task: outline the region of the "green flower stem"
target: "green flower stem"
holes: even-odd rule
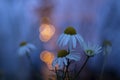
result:
[[[103,79],[103,75],[105,67],[105,66],[107,59],[108,53],[106,47],[105,48],[105,54],[103,63],[100,75],[99,80],[102,80]]]
[[[66,69],[65,70],[63,80],[66,80],[67,72],[67,66],[65,66]]]
[[[68,80],[70,80],[69,72],[68,68],[69,70],[70,60],[68,58],[68,65],[66,67],[66,74],[67,72],[66,78],[68,78]]]
[[[64,80],[65,73],[66,65],[63,69],[63,73],[62,78]]]
[[[69,71],[68,71],[70,63],[69,58],[67,61],[68,65],[64,67],[66,67],[64,74],[63,80],[68,80],[66,79],[70,80]]]
[[[74,80],[76,80],[79,76],[79,75],[84,68],[86,64],[90,57],[88,55],[84,63],[76,75],[73,79]]]
[[[65,76],[65,80],[70,80],[69,70],[68,70],[71,62],[69,61],[71,60],[67,59],[67,63],[68,65],[66,67]],[[71,48],[69,44],[68,53],[70,53]],[[63,78],[63,80],[64,80],[64,79]]]
[[[59,78],[58,77],[57,68],[55,66],[55,71],[57,79],[58,80]]]
[[[31,61],[31,57],[28,52],[27,54],[26,52],[26,55],[30,63],[30,65],[34,71],[35,69],[32,67],[34,66],[32,60]],[[41,78],[39,75],[41,74],[39,73],[34,74],[37,76],[35,77]]]
[[[66,73],[66,69],[64,75],[63,80],[65,80],[67,72]]]
[[[29,61],[31,66],[33,66],[32,59],[31,61],[31,57],[28,52],[27,54],[26,52],[26,55]]]

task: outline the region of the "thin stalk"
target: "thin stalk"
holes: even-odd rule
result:
[[[66,70],[67,74],[66,78],[67,76],[68,80],[70,80],[69,72],[68,68],[69,69],[70,62],[68,58],[68,64]]]
[[[70,63],[69,58],[67,62],[68,64],[66,67],[64,76],[63,80],[69,79],[69,71],[68,71]]]
[[[88,55],[84,63],[76,75],[73,79],[74,80],[76,80],[79,75],[84,68],[89,58],[89,57]]]
[[[35,68],[33,68],[34,66],[33,61],[32,63],[31,57],[28,52],[27,54],[26,52],[26,55],[30,63],[30,65],[32,69],[32,71],[35,71]],[[35,76],[41,78],[39,75],[40,75],[40,73],[36,73]]]
[[[100,75],[99,80],[102,80],[103,79],[103,75],[105,67],[105,66],[107,59],[107,55],[108,53],[105,46],[105,54],[103,63]]]
[[[33,67],[33,63],[32,62],[31,57],[28,52],[27,54],[26,52],[26,55],[29,61],[31,66]]]
[[[66,67],[67,66],[64,66],[63,71],[62,79],[64,80],[65,73],[66,69],[65,71]]]
[[[67,72],[66,71],[67,67],[65,65],[65,70],[63,80],[65,80]]]
[[[58,80],[59,79],[58,76],[57,70],[55,66],[55,71],[57,79]]]

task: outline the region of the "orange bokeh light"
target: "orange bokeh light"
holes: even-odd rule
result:
[[[40,55],[40,59],[46,63],[47,64],[51,65],[54,58],[54,54],[48,51],[43,51]]]
[[[50,24],[45,24],[45,23],[41,25],[39,29],[40,35],[41,36],[39,36],[41,41],[45,42],[49,41],[54,34],[55,32],[55,27],[54,26]]]

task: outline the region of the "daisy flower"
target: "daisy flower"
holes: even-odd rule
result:
[[[101,52],[102,52],[102,47],[98,45],[93,44],[95,45],[93,45],[89,43],[84,43],[83,46],[84,53],[88,56],[91,57]]]
[[[104,55],[110,54],[112,51],[112,43],[110,41],[106,40],[103,41],[103,46],[104,52],[103,50]]]
[[[32,44],[24,42],[22,42],[21,44],[20,42],[20,47],[18,51],[19,56],[20,55],[23,55],[27,53],[30,53],[31,51],[36,49],[36,47]]]
[[[57,44],[61,47],[63,47],[69,44],[70,48],[73,48],[71,47],[75,48],[77,46],[77,42],[80,42],[78,43],[82,44],[83,40],[82,36],[79,34],[77,34],[76,30],[72,27],[68,27],[64,30],[64,34],[63,32],[59,37],[57,41]]]
[[[71,53],[67,52],[69,51],[63,50],[59,50],[61,51],[58,51],[57,57],[53,60],[52,65],[54,67],[59,66],[57,67],[61,69],[65,66],[68,65],[68,59],[71,60],[77,61],[80,60],[80,57],[78,53],[69,52]]]

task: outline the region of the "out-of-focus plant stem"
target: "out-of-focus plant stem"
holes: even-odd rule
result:
[[[55,68],[55,71],[57,80],[59,80],[57,70],[56,66]]]
[[[103,78],[104,71],[106,62],[107,60],[108,53],[106,47],[105,47],[104,51],[105,49],[105,53],[103,63],[100,75],[99,80],[102,80]]]
[[[86,64],[90,57],[88,55],[84,63],[78,72],[73,79],[74,80],[76,80],[79,76],[79,75],[84,68]]]
[[[26,55],[29,61],[31,66],[33,66],[33,64],[30,56],[29,53],[26,53]]]
[[[30,63],[30,65],[32,68],[32,70],[36,70],[33,68],[34,65],[31,59],[31,55],[30,57],[29,53],[26,53],[26,55]],[[36,73],[36,75],[35,73],[36,77],[41,78],[40,73]]]

